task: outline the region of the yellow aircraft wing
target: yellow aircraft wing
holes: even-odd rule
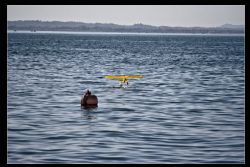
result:
[[[105,76],[105,78],[110,79],[118,80],[131,79],[143,78],[145,76],[141,75],[117,75],[115,76],[111,75],[109,76]]]

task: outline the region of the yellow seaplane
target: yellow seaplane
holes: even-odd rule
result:
[[[122,85],[124,84],[128,85],[128,79],[136,79],[145,77],[142,75],[115,75],[117,76],[113,75],[108,75],[110,76],[105,76],[106,79],[115,80],[121,81],[120,82],[120,86],[124,86]]]

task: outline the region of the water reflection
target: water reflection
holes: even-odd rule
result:
[[[96,119],[96,116],[94,115],[97,110],[98,107],[96,106],[97,107],[92,106],[84,107],[86,106],[81,106],[81,112],[82,110],[81,115],[81,117],[84,119],[93,120],[91,119]]]

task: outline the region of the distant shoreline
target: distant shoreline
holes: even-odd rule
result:
[[[21,33],[38,34],[72,34],[93,35],[130,35],[160,35],[158,36],[165,35],[192,35],[203,36],[201,35],[208,36],[245,36],[245,34],[243,33],[156,33],[138,32],[90,32],[70,31],[36,31],[18,30],[8,30],[7,33]]]
[[[195,33],[204,34],[245,34],[245,28],[243,25],[239,26],[235,25],[224,25],[217,27],[181,27],[159,26],[155,26],[142,24],[126,25],[121,25],[110,23],[95,23],[73,22],[48,21],[30,20],[21,20],[17,21],[8,21],[8,30],[19,31],[63,31],[68,32],[66,31],[75,32],[108,32],[112,33],[113,32],[118,33],[116,32],[123,33],[186,33],[197,34]]]

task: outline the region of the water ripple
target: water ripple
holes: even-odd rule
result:
[[[245,163],[245,85],[244,36],[181,36],[175,35],[155,36],[145,35],[141,36],[129,35],[47,34],[34,34],[10,33],[8,39],[8,163],[136,163]],[[116,88],[119,82],[105,79],[104,75],[123,75],[144,75],[143,79],[131,80],[127,88]],[[80,108],[80,99],[86,89],[89,89],[98,96],[99,103],[97,108]]]

